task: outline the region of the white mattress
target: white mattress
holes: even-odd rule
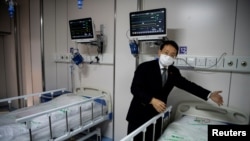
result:
[[[25,124],[16,123],[15,120],[18,118],[26,116],[31,114],[38,113],[42,111],[59,107],[67,104],[71,104],[82,101],[87,98],[79,95],[73,94],[66,94],[58,97],[48,102],[42,103],[38,105],[17,110],[0,116],[0,141],[12,141],[29,140],[29,132]],[[39,141],[40,140],[48,140],[50,135],[49,128],[49,124],[48,115],[43,115],[33,119],[31,123],[31,127],[33,136],[33,140]],[[51,116],[53,135],[54,137],[58,137],[66,132],[66,125],[65,110],[60,110],[52,113]],[[79,110],[79,106],[74,106],[68,109],[67,108],[69,123],[69,128],[75,128],[79,127],[80,121]],[[82,105],[82,113],[83,121],[86,125],[86,123],[91,120],[92,111],[91,108],[91,102],[87,102]],[[102,112],[102,104],[98,103],[94,103],[93,106],[94,110],[93,111],[95,118],[103,112],[107,112],[107,106],[104,106]]]
[[[210,125],[225,125],[226,123],[216,121],[204,118],[195,117],[191,116],[184,116],[179,119],[175,121],[168,125],[168,126],[165,130],[162,135],[158,140],[159,141],[207,141],[208,135],[208,130],[207,126]]]

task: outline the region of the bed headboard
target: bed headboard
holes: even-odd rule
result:
[[[77,87],[76,89],[75,87],[74,93],[77,94],[78,94],[90,97],[94,97],[102,95],[105,97],[102,97],[106,100],[104,101],[107,101],[109,112],[110,113],[112,114],[113,110],[112,109],[112,97],[110,92],[109,91],[96,88],[90,87]],[[112,116],[111,114],[110,116]],[[110,118],[111,120],[111,117]]]
[[[194,116],[204,118],[211,119],[232,124],[245,125],[249,124],[249,115],[238,110],[233,109],[228,107],[220,107],[203,102],[191,101],[187,101],[179,104],[177,107],[175,115],[175,120],[179,118],[184,115]]]

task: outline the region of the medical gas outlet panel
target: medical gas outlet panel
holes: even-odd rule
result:
[[[200,56],[182,55],[178,55],[178,56],[175,61],[175,64],[173,64],[181,69],[199,70],[210,71],[214,71],[231,72],[235,72],[250,73],[250,57],[248,56],[230,56],[223,54],[225,55],[219,56]]]
[[[191,70],[212,71],[229,72],[250,73],[250,56],[240,56],[228,55],[224,53],[219,56],[205,56],[191,55],[181,54],[179,53],[174,63],[175,66],[181,69],[186,70]],[[138,43],[138,49],[137,53],[139,60],[140,63],[158,58],[158,56],[157,52],[158,52],[161,41],[142,41]],[[131,52],[132,54],[132,49]]]
[[[82,58],[83,63],[92,64],[109,65],[113,65],[113,57],[112,59],[113,55],[111,54],[103,54],[100,56],[99,57],[95,55],[86,54],[82,53],[80,53],[79,56],[82,56],[83,60]],[[74,57],[75,56],[70,53],[55,53],[54,56],[54,61],[57,63],[72,63]]]

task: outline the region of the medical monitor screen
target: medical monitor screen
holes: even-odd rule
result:
[[[166,20],[166,8],[161,8],[157,9],[154,9],[141,11],[131,12],[130,15],[130,37],[133,38],[138,38],[138,40],[157,39],[164,37],[167,35]]]
[[[95,40],[96,38],[94,25],[92,19],[93,18],[83,18],[81,19],[70,20],[69,22],[71,38],[73,41],[80,42],[90,42]]]

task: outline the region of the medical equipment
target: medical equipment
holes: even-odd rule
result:
[[[96,134],[100,136],[101,132],[98,127],[95,131],[89,129],[91,129],[99,124],[112,118],[111,105],[111,96],[108,92],[94,88],[86,87],[81,88],[76,88],[75,92],[61,95],[47,102],[19,109],[6,113],[0,115],[0,141],[7,141],[11,140],[13,141],[28,140],[32,141],[33,140],[38,141],[43,140],[60,141],[68,139],[73,136],[86,131],[86,136],[81,137],[84,139],[91,136]],[[55,91],[47,91],[39,93],[33,94],[16,97],[4,99],[0,100],[0,102],[13,102],[11,101],[16,100],[25,99],[23,100],[32,99],[35,97],[40,97],[44,94],[52,93],[52,96]],[[57,90],[59,91],[65,91],[64,90]]]
[[[15,5],[17,4],[15,0],[5,0],[6,2],[7,4],[8,2],[8,7],[9,17],[12,18],[14,17],[15,11]]]
[[[77,3],[78,9],[82,9],[83,5],[83,0],[77,0]]]
[[[69,24],[71,39],[76,42],[83,43],[87,43],[92,42],[97,40],[95,26],[93,21],[91,17],[87,17],[89,18],[83,18],[79,19],[69,20]]]
[[[157,8],[159,9],[154,9],[138,11],[131,12],[129,13],[130,25],[130,35],[131,39],[144,40],[161,40],[165,37],[167,36],[167,25],[166,18],[167,14],[166,12],[166,8]]]
[[[133,56],[137,56],[139,52],[139,48],[138,45],[135,40],[131,40],[129,43],[131,53]]]
[[[84,62],[84,59],[80,53],[79,54],[79,49],[70,48],[70,52],[72,56],[72,62],[76,64],[77,65],[78,65]]]

